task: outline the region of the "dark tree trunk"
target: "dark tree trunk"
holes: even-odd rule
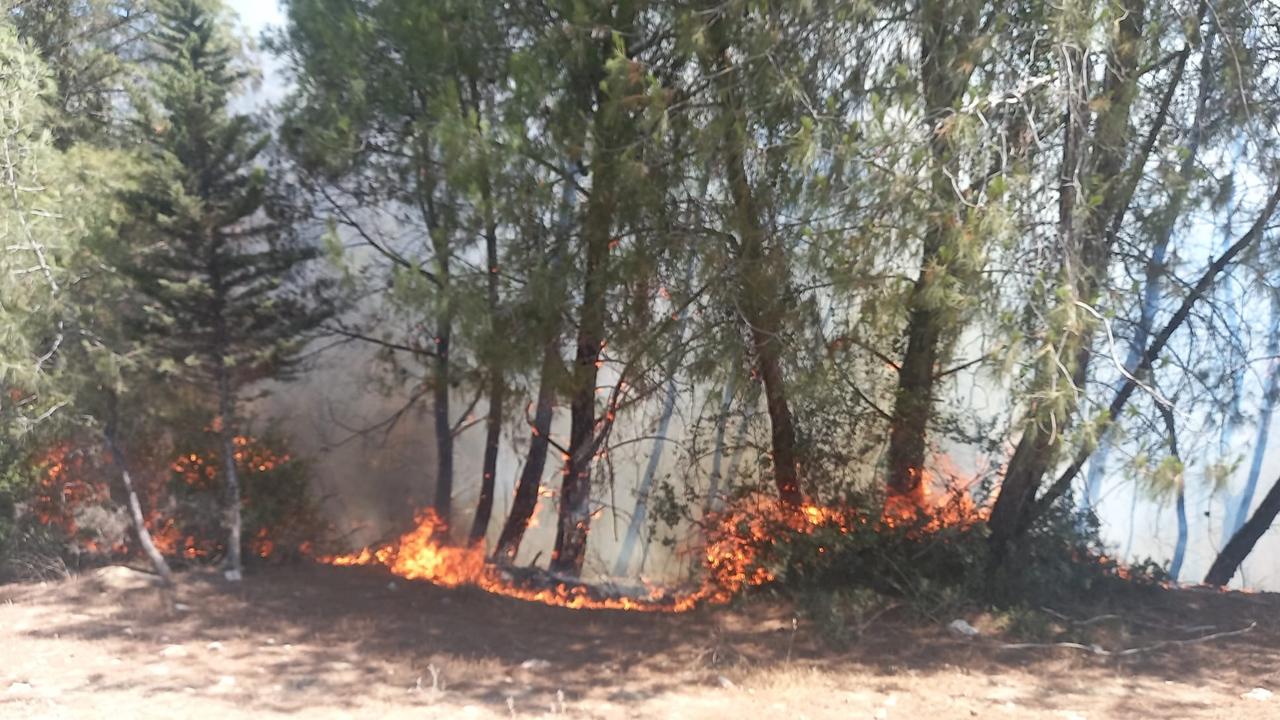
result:
[[[922,245],[918,275],[909,302],[910,310],[906,334],[907,344],[898,375],[898,385],[887,453],[889,491],[898,497],[919,498],[925,461],[928,423],[932,413],[934,386],[944,330],[953,322],[948,316],[950,308],[937,306],[935,287],[946,281],[949,271],[946,249],[954,243],[953,235],[960,220],[954,208],[960,202],[952,178],[958,174],[954,167],[951,137],[947,120],[964,93],[976,61],[959,62],[966,53],[977,21],[976,5],[932,0],[925,2],[921,10],[921,74],[927,121],[934,123],[930,144],[932,160],[931,185],[933,201],[943,204],[931,212]]]
[[[898,373],[898,386],[890,431],[887,457],[889,492],[899,497],[914,498],[920,496],[926,452],[927,428],[933,405],[933,389],[940,331],[937,312],[924,308],[912,308],[909,321],[907,349]],[[917,281],[917,294],[923,292],[923,273]]]
[[[453,437],[450,404],[450,362],[451,320],[446,312],[442,318],[435,340],[435,353],[433,387],[433,421],[437,455],[437,467],[433,508],[440,520],[448,526],[451,519],[453,483]]]
[[[535,513],[548,453],[555,398],[555,380],[560,360],[557,337],[545,345],[529,451],[516,487],[513,503],[502,530],[493,555],[495,562],[506,565],[514,563],[525,532]]]
[[[608,271],[607,265],[615,196],[616,173],[613,166],[612,147],[604,146],[597,149],[592,186],[583,233],[586,250],[585,276],[572,382],[573,392],[570,403],[570,437],[567,465],[562,484],[555,545],[550,566],[552,572],[575,576],[581,573],[590,526],[591,475],[596,442],[596,392],[599,360],[604,337]],[[598,133],[596,141],[612,145],[613,133]]]
[[[721,150],[728,188],[734,204],[734,223],[739,235],[738,299],[744,321],[748,325],[756,368],[763,383],[771,425],[771,456],[775,485],[782,501],[790,505],[799,505],[804,501],[799,472],[794,421],[787,398],[785,376],[781,359],[784,297],[783,292],[788,275],[786,259],[781,247],[769,248],[758,202],[746,168],[747,120],[734,75],[735,68],[729,52],[729,39],[723,26],[723,17],[712,22],[708,35],[712,44],[721,111],[731,116],[733,122],[726,122]]]
[[[1074,301],[1093,304],[1100,282],[1110,266],[1111,222],[1124,216],[1145,156],[1129,162],[1130,116],[1136,95],[1145,9],[1145,0],[1127,0],[1108,54],[1103,93],[1109,101],[1095,121],[1087,144],[1089,89],[1081,80],[1069,91],[1062,168],[1059,180],[1059,242],[1064,251],[1061,279],[1072,286]],[[1005,562],[1010,541],[1024,531],[1035,517],[1036,496],[1045,475],[1057,460],[1063,439],[1075,417],[1074,389],[1084,387],[1092,354],[1092,324],[1086,324],[1085,329],[1066,339],[1065,362],[1069,364],[1073,388],[1054,389],[1062,370],[1056,366],[1043,368],[1037,381],[1043,389],[1067,394],[1062,409],[1032,407],[1023,434],[1011,458],[989,520],[993,568]],[[1075,198],[1104,190],[1109,189],[1099,207],[1079,208]],[[1076,49],[1065,52],[1074,67],[1071,77],[1077,77],[1084,66],[1084,51]]]
[[[779,325],[771,325],[771,329],[755,327],[752,333],[759,371],[763,379],[768,413],[771,421],[771,444],[774,481],[780,498],[784,503],[797,506],[803,503],[803,495],[800,484],[794,425],[787,398],[777,336],[780,331]]]
[[[503,407],[505,400],[505,380],[501,362],[495,358],[489,365],[488,412],[486,422],[486,434],[480,491],[469,539],[472,546],[484,541],[490,521],[494,499],[497,467],[503,419]],[[491,342],[497,342],[501,326],[498,320],[500,310],[499,285],[499,259],[496,220],[494,214],[491,179],[486,165],[481,178],[481,192],[485,223],[486,260],[487,266],[487,298],[490,321]]]
[[[502,377],[499,375],[490,379],[489,396],[490,404],[486,421],[486,434],[480,491],[475,514],[469,538],[471,545],[484,541],[491,518],[494,499],[497,467],[503,418],[502,404],[505,399],[505,384]]]
[[[535,514],[550,444],[550,433],[558,389],[564,370],[560,353],[561,331],[561,309],[565,299],[565,288],[563,282],[563,267],[576,208],[577,196],[575,170],[565,165],[554,243],[545,267],[549,272],[550,291],[542,306],[545,312],[542,357],[539,375],[539,384],[529,450],[516,487],[513,503],[494,550],[493,559],[499,564],[510,565],[515,562],[524,534]]]
[[[587,77],[595,77],[596,97],[592,134],[591,187],[582,228],[582,241],[585,246],[584,281],[581,300],[570,406],[571,423],[567,465],[562,484],[555,545],[549,569],[553,572],[571,576],[580,576],[584,563],[591,518],[591,474],[596,445],[596,391],[599,359],[604,341],[610,270],[607,264],[618,197],[619,167],[626,131],[627,115],[618,98],[600,85],[606,60],[614,51],[614,38],[607,43],[595,48],[594,65]],[[615,8],[613,25],[624,38],[634,24],[636,9],[632,2],[621,0]]]
[[[1228,584],[1243,562],[1252,551],[1258,541],[1271,526],[1280,510],[1280,477],[1275,482],[1255,512],[1243,526],[1233,536],[1214,561],[1205,578],[1205,584],[1218,587]]]

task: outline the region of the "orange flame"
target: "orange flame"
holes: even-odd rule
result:
[[[418,513],[416,526],[394,542],[348,554],[318,558],[319,562],[336,566],[384,566],[393,574],[408,579],[422,579],[444,587],[475,586],[497,595],[575,609],[611,609],[650,612],[686,612],[702,604],[724,604],[745,588],[762,585],[775,579],[774,574],[759,561],[760,550],[782,531],[809,533],[820,527],[837,527],[842,534],[869,522],[864,514],[810,504],[797,509],[772,498],[760,496],[740,502],[713,520],[703,555],[705,578],[695,590],[679,594],[668,594],[663,588],[652,588],[646,597],[595,597],[588,586],[562,583],[550,589],[521,587],[487,562],[483,545],[466,547],[450,546],[442,536],[443,525],[431,509]]]

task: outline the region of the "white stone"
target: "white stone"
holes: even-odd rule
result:
[[[972,638],[980,635],[980,631],[965,620],[957,618],[952,621],[947,625],[947,629],[955,635],[968,638]]]

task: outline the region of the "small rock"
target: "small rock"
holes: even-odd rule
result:
[[[223,648],[223,644],[219,641],[213,641],[206,644],[206,649],[210,651],[221,651]]]
[[[25,682],[14,682],[9,685],[8,690],[9,693],[15,694],[31,692],[33,690],[33,686],[29,683]]]
[[[947,625],[947,629],[954,634],[961,637],[970,638],[976,637],[981,634],[979,630],[963,619],[955,619]]]
[[[187,612],[191,610],[190,606],[183,603],[177,602],[173,604],[173,609],[178,612]]]
[[[1258,701],[1269,701],[1272,697],[1274,693],[1271,691],[1264,688],[1256,687],[1240,696],[1244,699],[1248,699]]]
[[[388,582],[387,589],[390,591],[395,591],[398,589],[398,585],[394,581]]]
[[[234,688],[236,684],[236,680],[233,676],[225,675],[219,677],[217,681],[211,689],[214,692],[225,692]]]
[[[100,592],[113,591],[117,592],[138,590],[160,585],[161,581],[157,576],[122,566],[108,566],[94,572],[92,581]]]
[[[530,658],[521,663],[521,668],[527,670],[544,670],[550,668],[551,664],[550,662],[544,659],[536,658]]]
[[[718,684],[723,688],[728,689],[736,689],[737,685],[731,680],[723,675],[718,675],[717,680]]]
[[[186,657],[188,654],[187,650],[181,645],[168,645],[161,650],[160,653],[163,657],[173,658],[180,657]]]
[[[242,573],[238,570],[228,570],[224,572],[225,579],[229,582],[240,582],[242,579]]]

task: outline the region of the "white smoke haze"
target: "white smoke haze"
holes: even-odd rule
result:
[[[273,386],[273,395],[253,407],[259,427],[267,423],[289,437],[293,450],[310,464],[318,497],[342,539],[354,548],[389,538],[411,527],[414,512],[428,505],[434,491],[436,462],[432,423],[425,402],[403,414],[393,427],[362,432],[400,411],[408,395],[382,392],[375,348],[349,344],[320,353],[296,382]],[[1265,375],[1273,360],[1258,360],[1263,338],[1254,338],[1242,394],[1242,423],[1217,447],[1221,426],[1203,417],[1185,419],[1189,447],[1215,450],[1185,454],[1189,539],[1181,580],[1198,582],[1222,545],[1226,505],[1236,503],[1256,441],[1255,425]],[[623,446],[610,457],[613,485],[594,490],[597,509],[590,538],[585,575],[599,577],[612,569],[653,440],[623,441],[651,436],[662,403],[658,394],[620,418],[614,442]],[[1103,537],[1116,557],[1131,561],[1149,557],[1166,565],[1173,554],[1176,526],[1172,500],[1155,502],[1124,469],[1122,447],[1110,462],[1097,508]],[[721,393],[718,387],[682,388],[657,477],[706,489],[711,459],[706,451],[695,464],[688,453],[691,427],[700,427],[699,447],[705,447]],[[456,438],[454,515],[451,520],[458,538],[469,528],[479,484],[484,428],[480,422]],[[954,374],[942,396],[979,420],[1011,417],[1010,395],[1002,384],[976,370]],[[519,408],[504,429],[489,540],[491,546],[506,516],[529,439]],[[545,496],[522,545],[518,562],[548,562],[555,535],[555,498],[560,478],[559,452],[552,448],[543,482]],[[1232,585],[1280,591],[1280,537],[1268,532],[1237,574]],[[630,572],[665,581],[683,578],[690,568],[687,558],[655,541],[638,549]],[[288,89],[273,58],[258,54],[263,79],[242,98],[243,106],[261,108],[284,97]],[[228,0],[250,37],[283,20],[275,0]],[[1006,458],[989,458],[978,448],[940,440],[938,449],[960,473],[976,473]],[[1280,473],[1280,426],[1272,426],[1268,454],[1263,463],[1255,505]],[[1224,490],[1214,492],[1206,474],[1210,465],[1238,460]],[[1241,296],[1240,316],[1255,322],[1269,312],[1257,294]],[[568,434],[567,408],[559,408],[552,437],[563,444]],[[1203,257],[1213,255],[1214,232],[1203,231]],[[757,458],[745,457],[740,474],[752,476]],[[752,440],[763,440],[758,407]],[[462,409],[471,399],[460,395],[452,403]],[[1198,259],[1183,257],[1193,273]],[[737,422],[737,413],[730,419],[730,437]],[[1095,402],[1109,401],[1101,392]],[[483,400],[473,412],[485,411]]]

